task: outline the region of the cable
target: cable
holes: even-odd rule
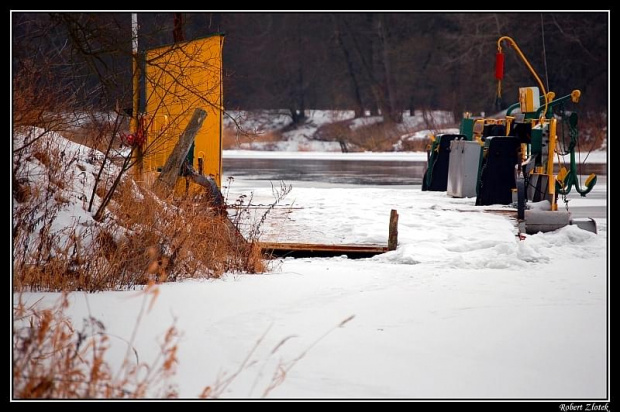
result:
[[[598,139],[598,136],[592,140],[592,143],[588,152],[583,162],[585,163],[587,160],[590,154],[593,150],[596,143]]]
[[[545,41],[544,27],[543,18],[543,13],[540,14],[541,20],[541,31],[542,35],[543,55],[543,59],[544,65],[545,75],[547,90],[549,90],[549,82],[547,64],[547,59]]]

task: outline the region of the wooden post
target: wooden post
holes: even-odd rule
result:
[[[399,216],[396,210],[391,210],[390,216],[389,227],[388,250],[396,250],[398,243],[398,220]]]
[[[155,189],[173,189],[176,183],[182,165],[187,156],[193,142],[207,115],[205,111],[199,108],[196,108],[190,120],[165,164],[160,174],[155,183]]]

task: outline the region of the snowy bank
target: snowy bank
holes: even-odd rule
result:
[[[391,208],[400,210],[400,242],[398,250],[366,260],[330,259],[286,259],[275,261],[269,275],[229,275],[220,280],[194,280],[162,285],[155,305],[140,323],[134,345],[142,360],[152,360],[159,352],[158,343],[173,320],[181,333],[177,381],[181,397],[197,397],[204,387],[233,374],[249,355],[251,361],[222,395],[226,397],[262,397],[280,367],[294,364],[282,384],[266,394],[271,397],[438,398],[518,398],[588,399],[608,396],[606,382],[608,364],[606,219],[600,220],[598,236],[574,227],[518,239],[514,223],[509,218],[473,207],[473,199],[448,199],[444,193],[423,193],[416,187],[368,188],[323,187],[296,187],[286,200],[291,208],[274,211],[263,227],[265,237],[330,242],[385,242],[387,235],[387,217]],[[89,314],[101,320],[112,338],[113,351],[119,358],[124,354],[143,300],[134,292],[108,292],[91,295],[72,293],[69,314],[77,325]],[[237,180],[231,188],[231,196],[253,193],[254,204],[271,200],[271,186]],[[25,294],[26,300],[52,302],[55,294]],[[335,327],[353,314],[354,318],[342,328]],[[596,186],[597,191],[606,191],[606,186]]]

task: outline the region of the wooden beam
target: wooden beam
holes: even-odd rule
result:
[[[293,243],[281,243],[261,242],[260,246],[263,253],[270,256],[283,257],[289,256],[298,257],[325,257],[346,255],[350,258],[361,258],[373,256],[387,252],[388,248],[384,246],[374,245],[345,245],[323,244]]]
[[[388,250],[393,251],[391,250],[396,250],[398,243],[398,220],[399,216],[396,210],[391,210],[390,216],[389,227],[388,246]]]
[[[199,108],[196,108],[189,122],[180,137],[172,152],[168,158],[161,172],[154,185],[156,190],[170,190],[174,189],[177,180],[179,176],[180,169],[188,154],[196,135],[200,129],[207,115],[205,111]]]
[[[212,178],[200,175],[200,174],[191,173],[188,177],[195,183],[205,188],[211,202],[212,206],[220,207],[225,209],[226,207],[225,202],[223,196],[216,183]]]

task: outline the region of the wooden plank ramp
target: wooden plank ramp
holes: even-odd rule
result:
[[[387,246],[368,244],[324,244],[302,243],[259,242],[261,251],[267,258],[278,257],[330,257],[346,255],[349,259],[363,258],[367,258],[393,250],[396,250],[398,243],[398,212],[391,209],[388,233],[388,242]]]
[[[345,255],[349,258],[365,258],[370,257],[387,252],[390,249],[386,246],[374,245],[356,245],[334,244],[320,244],[298,243],[283,243],[261,242],[260,245],[263,254],[272,257],[331,257]]]
[[[299,243],[263,242],[259,243],[262,252],[267,258],[276,257],[330,257],[346,255],[350,259],[363,258],[367,258],[393,250],[397,249],[398,239],[398,214],[396,210],[392,210],[390,214],[390,219],[388,233],[388,243],[386,246],[373,244],[331,244]]]

